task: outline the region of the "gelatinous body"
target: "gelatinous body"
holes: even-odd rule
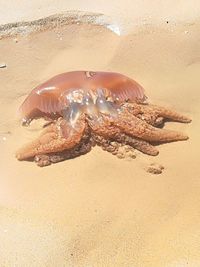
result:
[[[67,107],[72,102],[76,102],[80,103],[87,99],[87,95],[92,98],[94,103],[97,96],[97,90],[101,89],[106,98],[112,99],[112,101],[123,102],[128,100],[135,101],[142,101],[145,97],[143,87],[133,80],[119,73],[103,72],[77,71],[74,71],[57,75],[49,80],[33,89],[22,105],[20,109],[21,116],[24,118],[24,122],[28,121],[36,117],[39,117],[45,114],[45,116],[62,115],[61,111]]]
[[[104,72],[75,71],[58,75],[32,90],[20,108],[23,123],[28,125],[31,120],[42,116],[53,121],[37,139],[19,150],[16,155],[19,160],[34,159],[39,166],[43,166],[80,155],[89,152],[94,145],[102,145],[104,150],[112,151],[117,155],[118,144],[127,145],[149,155],[155,156],[159,153],[154,144],[159,142],[168,142],[188,139],[188,136],[182,133],[174,131],[162,129],[163,121],[166,119],[182,122],[191,122],[189,118],[174,111],[163,107],[147,104],[143,88],[135,81],[121,74]],[[110,144],[114,142],[115,146]]]

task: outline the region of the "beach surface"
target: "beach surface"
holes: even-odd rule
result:
[[[96,267],[186,267],[200,267],[200,175],[199,152],[200,112],[200,34],[200,25],[198,21],[191,23],[165,23],[160,26],[147,25],[139,26],[122,34],[104,25],[84,23],[79,22],[27,34],[15,35],[0,39],[1,62],[5,67],[0,68],[1,87],[0,92],[0,155],[0,266],[13,267],[37,266]],[[150,102],[170,107],[192,118],[192,124],[168,123],[164,127],[188,133],[190,140],[166,144],[158,146],[160,153],[157,157],[146,156],[136,151],[136,159],[120,159],[96,147],[89,154],[40,169],[33,162],[18,162],[15,157],[15,151],[22,145],[38,136],[41,130],[42,121],[36,121],[29,127],[21,127],[17,114],[18,108],[29,92],[38,84],[57,74],[71,70],[112,71],[122,73],[134,79],[143,85]],[[146,168],[153,163],[165,166],[162,174],[154,175],[147,172]]]

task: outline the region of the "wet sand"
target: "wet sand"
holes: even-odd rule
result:
[[[117,35],[103,26],[91,25],[71,25],[39,33],[0,40],[1,61],[6,63],[7,67],[0,69],[1,88],[0,93],[0,147],[1,151],[0,170],[0,266],[72,266],[76,267],[103,266],[151,267],[200,266],[200,175],[199,154],[200,78],[199,22],[185,25],[166,25],[161,28],[147,26],[142,28],[137,27],[134,31],[122,36]],[[146,93],[152,102],[171,107],[191,117],[194,121],[190,124],[167,123],[166,128],[180,130],[191,136],[188,141],[159,145],[160,154],[156,157],[150,157],[137,152],[136,160],[119,159],[97,147],[89,154],[41,169],[31,162],[20,162],[15,159],[14,153],[21,145],[37,136],[41,129],[39,122],[35,122],[30,129],[21,127],[17,115],[17,109],[32,88],[52,76],[65,71],[84,70],[100,70],[120,72],[134,78],[146,88]],[[151,175],[144,170],[151,163],[162,164],[165,169],[161,175]]]

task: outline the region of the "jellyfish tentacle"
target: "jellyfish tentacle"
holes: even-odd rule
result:
[[[152,145],[148,142],[135,137],[133,137],[123,133],[121,133],[117,135],[116,134],[115,139],[116,141],[123,144],[129,145],[134,148],[143,153],[148,155],[155,156],[159,154],[159,152],[156,147]]]
[[[157,113],[160,117],[163,117],[170,120],[180,122],[187,123],[191,122],[191,119],[188,117],[179,113],[179,112],[173,110],[169,108],[163,107],[156,105],[149,104],[148,106],[148,110],[151,112],[153,111]],[[143,107],[146,108],[147,111],[147,107]]]
[[[32,158],[37,155],[44,154],[48,154],[56,151],[59,152],[68,149],[70,149],[77,145],[80,141],[83,135],[86,126],[85,121],[83,118],[79,118],[79,122],[77,125],[76,129],[72,128],[63,118],[59,118],[54,124],[51,124],[45,128],[45,129],[39,137],[35,140],[29,143],[17,151],[16,156],[18,160],[24,160],[30,158]]]
[[[129,135],[125,133],[119,128],[113,125],[112,124],[110,118],[107,116],[102,115],[101,120],[96,121],[92,120],[89,121],[89,125],[95,135],[100,136],[107,140],[111,140],[125,145],[129,145],[134,148],[144,153],[152,156],[156,156],[159,153],[156,147],[155,147],[146,141],[140,139]],[[108,145],[110,146],[110,144],[108,141]],[[108,149],[111,149],[108,147],[107,145]],[[106,143],[105,140],[104,143]]]
[[[125,133],[134,137],[145,140],[145,141],[156,142],[168,142],[185,140],[189,139],[187,135],[183,133],[175,131],[162,129],[154,127],[151,125],[133,115],[126,109],[121,108],[117,118],[114,120],[112,120],[112,124],[116,126],[122,130]]]
[[[117,142],[114,143],[113,141],[108,138],[105,137],[100,135],[95,134],[94,136],[93,134],[93,139],[97,145],[101,147],[104,150],[108,152],[114,154],[112,155],[117,155],[121,144]]]
[[[91,136],[90,131],[89,131],[85,129],[85,132],[82,137],[79,143],[72,148],[70,149],[66,149],[62,151],[58,152],[53,152],[49,154],[45,154],[37,155],[34,157],[34,160],[38,166],[42,167],[50,165],[54,163],[56,163],[69,159],[75,158],[80,156],[86,154],[91,151],[92,147],[94,146],[93,139],[91,139]]]
[[[129,111],[130,112],[136,116],[141,118],[143,116],[145,121],[146,120],[149,123],[153,124],[156,123],[156,119],[161,118],[168,119],[174,121],[186,123],[192,122],[190,121],[192,120],[188,117],[184,115],[183,115],[176,111],[169,108],[164,107],[156,105],[150,104],[144,104],[130,103],[126,103],[122,105],[123,107],[128,109]],[[151,116],[151,118],[149,117],[147,116]]]

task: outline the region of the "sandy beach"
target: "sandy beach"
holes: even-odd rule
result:
[[[81,23],[67,25],[34,33],[7,37],[0,40],[1,62],[7,66],[0,69],[1,88],[0,93],[0,148],[1,152],[0,169],[0,266],[10,267],[17,266],[23,267],[27,266],[106,267],[186,267],[200,267],[200,167],[199,160],[200,102],[200,46],[200,23],[197,21],[193,23],[165,24],[158,26],[147,25],[130,30],[123,35],[119,35],[104,26]],[[96,147],[89,154],[40,169],[32,162],[20,162],[15,159],[15,152],[20,146],[39,135],[41,128],[41,121],[33,122],[30,128],[22,127],[17,116],[17,111],[20,105],[32,88],[54,75],[71,70],[99,70],[120,72],[134,79],[143,85],[151,102],[172,108],[192,118],[192,124],[167,123],[165,128],[177,130],[187,133],[191,139],[187,141],[159,145],[160,154],[156,157],[150,157],[136,151],[136,159],[120,159]],[[153,175],[144,170],[152,163],[164,165],[163,174]]]

